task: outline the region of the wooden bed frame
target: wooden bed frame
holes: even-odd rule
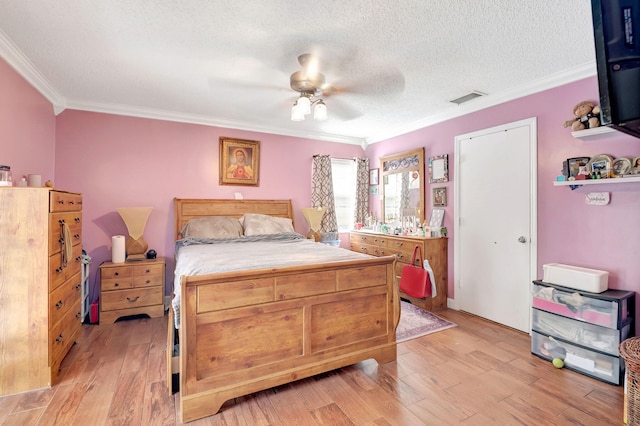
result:
[[[396,360],[395,330],[400,316],[399,298],[394,281],[394,256],[359,260],[181,277],[181,320],[178,332],[179,356],[172,356],[176,336],[172,308],[169,315],[168,352],[168,385],[171,390],[172,375],[179,373],[179,411],[182,423],[216,414],[227,400],[252,393],[373,358],[380,364]],[[212,200],[175,198],[176,239],[185,223],[191,219],[204,216],[229,216],[238,217],[247,212],[293,218],[291,200]]]

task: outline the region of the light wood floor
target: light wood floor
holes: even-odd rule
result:
[[[556,370],[548,363],[530,354],[530,339],[527,335],[457,311],[447,310],[437,314],[456,323],[458,327],[399,344],[397,361],[383,365],[370,361],[226,402],[217,415],[190,423],[194,425],[549,425],[622,425],[623,389],[594,380],[567,370]],[[176,425],[175,397],[169,395],[165,383],[165,353],[167,318],[123,321],[110,325],[85,325],[82,339],[64,360],[60,381],[53,388],[0,398],[0,425]]]

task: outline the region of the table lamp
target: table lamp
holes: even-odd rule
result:
[[[118,213],[119,213],[126,225],[129,235],[126,240],[125,245],[127,256],[126,260],[129,261],[145,260],[145,253],[148,248],[148,244],[143,238],[143,232],[148,218],[152,209],[151,207],[131,207],[129,208],[117,208]]]
[[[309,233],[307,234],[307,238],[312,239],[317,242],[321,241],[321,236],[319,232],[318,232],[320,228],[322,219],[326,211],[326,207],[311,207],[301,209],[303,214],[309,225],[310,229]]]

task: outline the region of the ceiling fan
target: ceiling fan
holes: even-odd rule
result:
[[[323,99],[317,97],[321,95],[328,95],[330,86],[326,84],[324,75],[318,71],[319,65],[319,61],[317,57],[308,53],[298,55],[298,61],[303,69],[295,72],[290,77],[290,87],[301,94],[295,102],[291,110],[291,121],[303,121],[306,115],[311,114],[311,108],[313,105],[313,118],[318,121],[322,121],[327,119],[327,108]]]

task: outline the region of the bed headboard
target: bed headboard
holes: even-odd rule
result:
[[[240,200],[232,199],[184,199],[174,198],[175,218],[175,235],[176,241],[180,237],[179,233],[184,225],[191,219],[208,216],[226,216],[239,218],[246,213],[256,213],[285,218],[290,218],[293,222],[293,210],[291,200],[250,200],[244,199]]]

